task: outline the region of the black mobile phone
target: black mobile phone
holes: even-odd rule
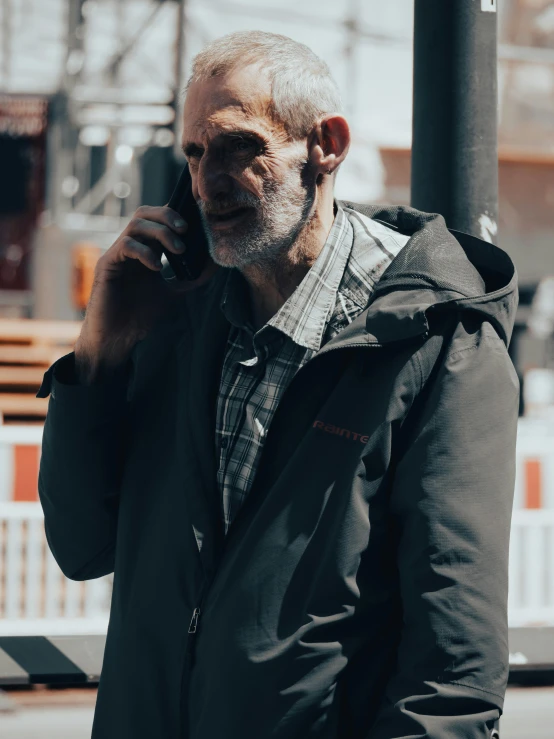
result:
[[[188,164],[185,164],[167,206],[180,214],[189,226],[183,236],[183,240],[187,246],[184,255],[177,255],[165,249],[163,251],[177,279],[193,281],[199,277],[205,265],[209,253],[208,248],[208,243],[201,217],[200,212],[192,193],[192,181],[189,170]]]

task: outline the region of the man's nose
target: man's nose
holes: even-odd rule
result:
[[[209,202],[228,195],[233,191],[233,184],[232,179],[220,163],[213,157],[203,157],[199,165],[197,186],[198,188],[198,196],[201,200]]]

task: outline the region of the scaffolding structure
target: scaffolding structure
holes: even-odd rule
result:
[[[364,142],[364,132],[358,106],[365,81],[360,62],[362,44],[405,49],[413,43],[410,36],[388,32],[365,23],[362,0],[345,0],[332,16],[284,7],[273,0],[255,3],[250,0],[85,0],[0,0],[0,98],[25,95],[48,100],[47,172],[44,211],[39,223],[33,257],[33,316],[48,318],[78,318],[68,296],[70,279],[67,241],[94,241],[106,249],[141,202],[162,203],[181,162],[177,138],[180,114],[179,93],[186,70],[188,38],[203,45],[219,34],[201,19],[215,13],[223,19],[284,23],[336,35],[349,84],[344,87],[346,112],[355,123],[355,137]],[[554,148],[554,4],[551,0],[506,0],[499,4],[500,116],[499,145],[548,151]],[[0,264],[7,254],[15,255],[14,244],[0,245]],[[0,285],[0,307],[9,297],[6,285]],[[58,295],[54,301],[51,285],[58,285]],[[352,158],[351,166],[365,166]]]

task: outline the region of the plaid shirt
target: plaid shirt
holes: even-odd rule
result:
[[[219,460],[218,483],[221,495],[225,534],[250,490],[268,429],[282,394],[298,370],[326,343],[337,334],[366,308],[375,285],[394,257],[398,254],[409,238],[348,208],[338,206],[334,222],[322,251],[295,291],[269,321],[256,332],[252,326],[246,280],[237,269],[230,270],[221,300],[221,309],[231,325],[223,364],[216,416],[216,452]]]

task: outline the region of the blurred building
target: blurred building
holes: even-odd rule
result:
[[[46,164],[47,104],[44,98],[32,96],[14,96],[0,95],[0,242],[0,304],[5,311],[17,315],[28,312],[32,308],[33,300],[30,278],[32,262],[32,247],[39,220],[45,206]]]
[[[0,634],[105,633],[111,596],[111,575],[84,583],[63,578],[46,544],[36,482],[48,399],[34,397],[46,368],[72,347],[80,329],[95,260],[113,242],[139,204],[157,205],[167,202],[182,162],[178,144],[180,109],[178,92],[188,74],[192,57],[211,40],[234,30],[257,29],[282,33],[307,44],[329,64],[341,88],[353,136],[351,150],[337,181],[337,197],[360,202],[410,203],[413,0],[303,0],[301,5],[295,0],[0,0],[0,317],[27,317],[54,321],[1,321],[0,350],[0,509],[0,571],[7,573],[0,585]],[[510,351],[523,386],[516,455],[515,512],[511,537],[509,625],[554,624],[553,554],[554,550],[554,343],[554,0],[501,0],[499,8],[500,174],[499,244],[513,257],[520,277],[520,304]]]
[[[385,4],[378,0],[304,1],[301,7],[293,0],[46,0],[4,0],[0,4],[0,216],[0,315],[75,320],[83,317],[81,295],[88,282],[74,273],[89,270],[94,255],[109,247],[138,205],[166,203],[182,162],[176,141],[181,109],[177,94],[188,74],[191,58],[210,40],[233,30],[256,28],[286,34],[306,43],[328,62],[340,86],[353,133],[352,149],[337,181],[337,197],[361,201],[409,203],[411,129],[413,0],[398,0]],[[500,176],[499,244],[514,258],[521,282],[521,301],[511,351],[521,377],[532,368],[549,368],[554,361],[550,338],[535,336],[528,325],[539,280],[554,273],[554,8],[553,0],[505,0],[499,4]]]
[[[548,298],[549,325],[545,328],[544,319],[540,329],[537,319],[537,289],[541,281],[554,277],[554,3],[548,0],[509,0],[502,5],[499,42],[500,118],[499,141],[499,217],[497,242],[513,259],[519,275],[520,300],[510,352],[523,386],[521,412],[525,410],[525,396],[534,399],[527,404],[529,413],[554,417],[554,346],[552,334],[554,326],[554,296]],[[381,146],[380,153],[384,169],[382,202],[409,205],[411,169],[409,146]]]

